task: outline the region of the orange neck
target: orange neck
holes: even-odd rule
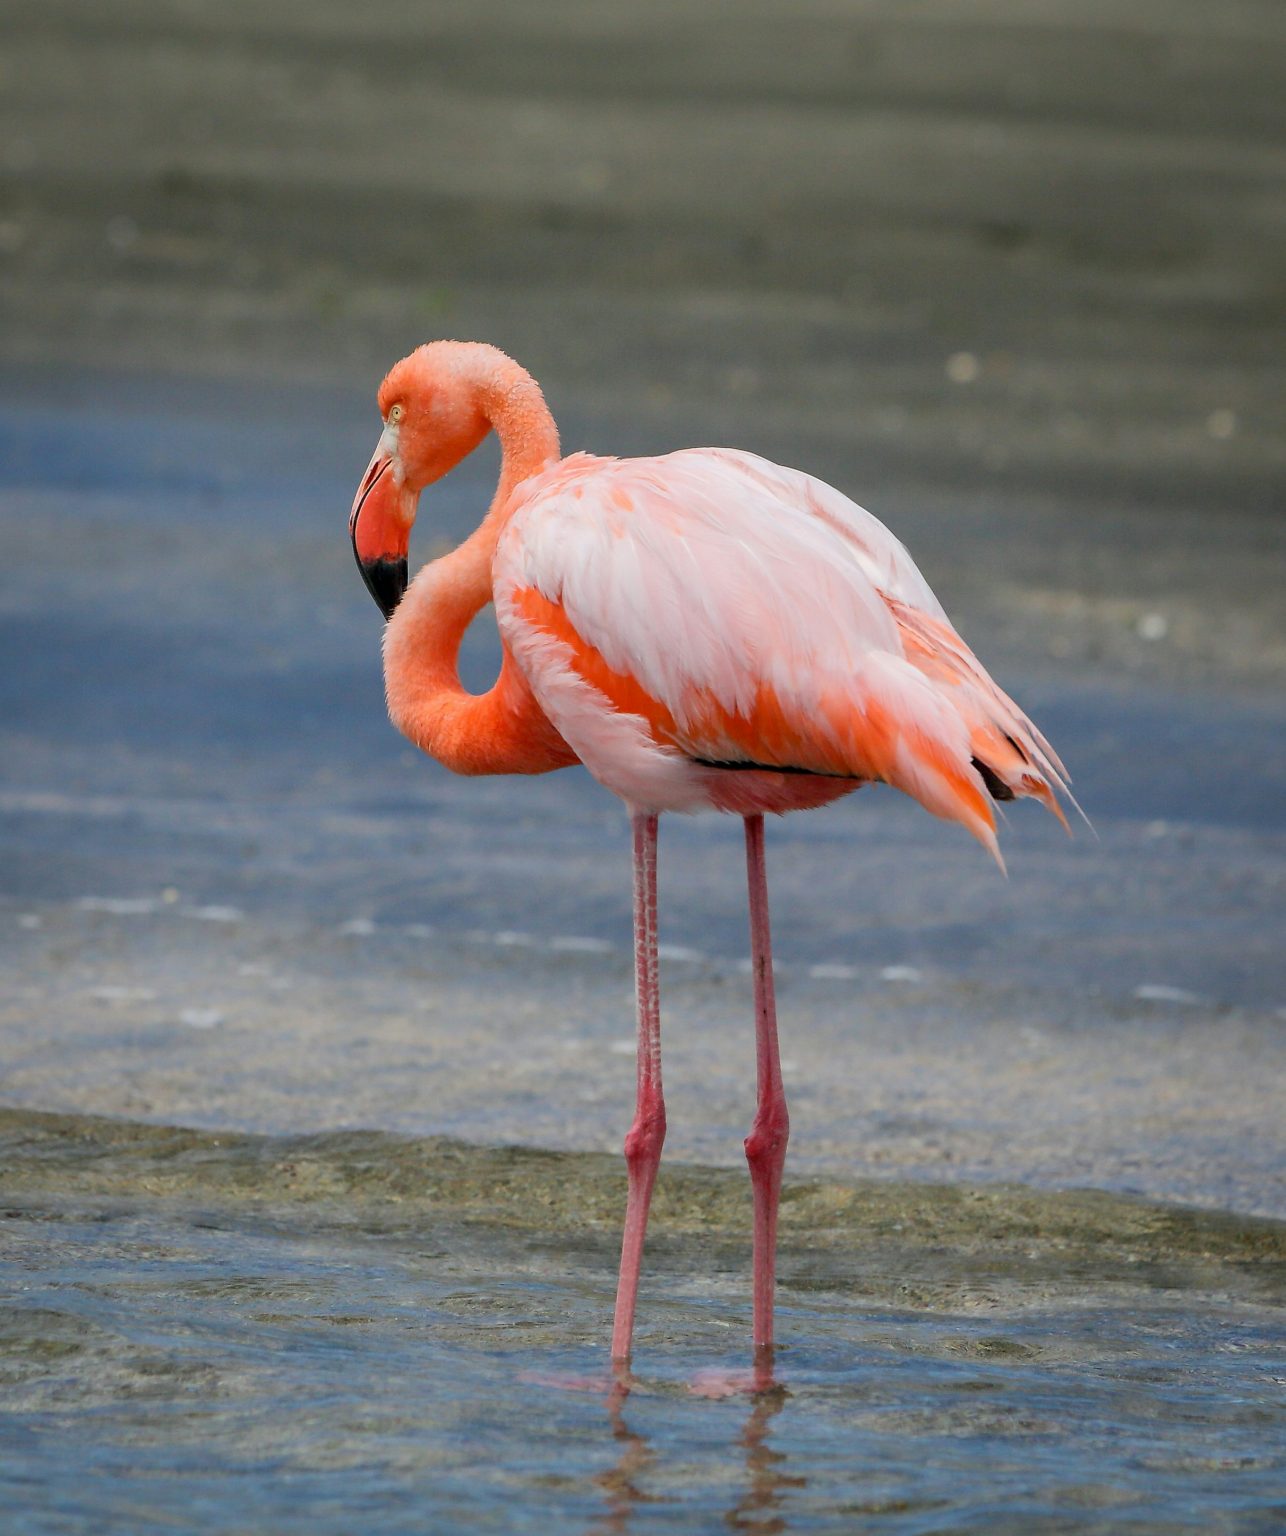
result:
[[[490,370],[477,386],[480,407],[500,439],[502,458],[499,482],[489,510],[479,527],[452,553],[424,567],[415,577],[386,627],[384,645],[386,694],[393,723],[416,745],[454,771],[465,774],[542,772],[577,761],[534,701],[524,679],[506,651],[497,683],[484,695],[467,694],[459,680],[459,645],[472,619],[492,597],[491,568],[500,533],[509,515],[512,492],[521,482],[559,459],[559,442],[555,423],[533,378],[507,358],[504,367]]]

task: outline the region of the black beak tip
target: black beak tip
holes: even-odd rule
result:
[[[408,563],[406,558],[394,559],[381,558],[368,563],[359,562],[364,582],[387,621],[392,615],[405,592],[408,581]]]

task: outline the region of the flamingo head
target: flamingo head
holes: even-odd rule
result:
[[[422,489],[448,472],[481,442],[491,425],[482,407],[476,370],[468,367],[467,349],[453,343],[432,343],[418,349],[392,368],[380,388],[378,401],[384,428],[353,501],[349,524],[354,552],[366,586],[387,619],[391,617],[407,586],[409,539]]]

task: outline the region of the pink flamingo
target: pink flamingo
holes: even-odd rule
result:
[[[391,720],[416,745],[459,774],[541,773],[579,762],[626,803],[632,817],[638,1050],[636,1115],[625,1140],[628,1194],[612,1342],[613,1361],[629,1361],[647,1216],[666,1128],[661,1072],[656,909],[657,814],[714,808],[744,817],[757,1041],[757,1111],[745,1146],[753,1187],[753,1343],[761,1361],[772,1347],[777,1211],[789,1125],[778,1054],[762,815],[820,806],[875,780],[895,785],[937,816],[960,822],[1000,861],[992,802],[1033,796],[1059,816],[1065,773],[1049,744],[971,655],[902,544],[873,516],[824,483],[745,452],[699,448],[641,460],[560,454],[557,430],[536,381],[504,353],[484,344],[439,341],[422,346],[390,370],[378,393],[383,432],[354,500],[349,529],[365,582],[388,620],[383,651]],[[494,429],[503,451],[499,485],[483,522],[457,549],[407,579],[407,546],[421,491],[468,455]],[[476,613],[493,599],[504,653],[496,685],[479,697],[463,690],[456,665],[461,638]]]

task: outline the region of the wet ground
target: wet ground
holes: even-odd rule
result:
[[[0,655],[0,1284],[0,1486],[21,1532],[489,1529],[1274,1530],[1281,1522],[1286,863],[1282,469],[1281,11],[1268,5],[988,5],[738,7],[736,22],[679,7],[429,9],[414,47],[397,7],[131,4],[107,23],[55,3],[10,6],[0,99]],[[1006,882],[967,839],[884,789],[771,827],[769,851],[792,1143],[777,1389],[711,1397],[746,1360],[748,1203],[739,1147],[751,1113],[752,1038],[739,829],[717,818],[671,819],[661,834],[668,1143],[629,1394],[603,1374],[632,1074],[626,823],[617,805],[577,772],[534,781],[454,781],[404,748],[382,715],[377,616],[350,562],[345,513],[374,438],[373,387],[388,361],[442,331],[500,342],[542,378],[568,446],[623,453],[730,442],[818,472],[876,510],[905,539],[969,641],[1057,743],[1095,828],[1070,840],[1028,807],[1009,817]],[[472,527],[495,475],[482,454],[427,498],[412,555],[429,557]],[[466,644],[465,675],[481,686],[496,664],[486,617]]]
[[[1156,1207],[1091,1193],[1048,1200],[1016,1188],[977,1191],[795,1183],[785,1200],[780,1317],[784,1346],[755,1394],[746,1394],[744,1249],[733,1236],[745,1201],[740,1176],[694,1169],[670,1175],[659,1202],[635,1373],[612,1377],[602,1356],[614,1282],[618,1172],[612,1159],[342,1135],[275,1140],[12,1113],[0,1116],[0,1149],[22,1169],[6,1195],[4,1284],[15,1298],[0,1334],[0,1373],[11,1430],[0,1444],[0,1473],[30,1506],[13,1531],[254,1530],[720,1530],[1275,1530],[1282,1517],[1285,1342],[1279,1307],[1286,1251],[1281,1224]]]

